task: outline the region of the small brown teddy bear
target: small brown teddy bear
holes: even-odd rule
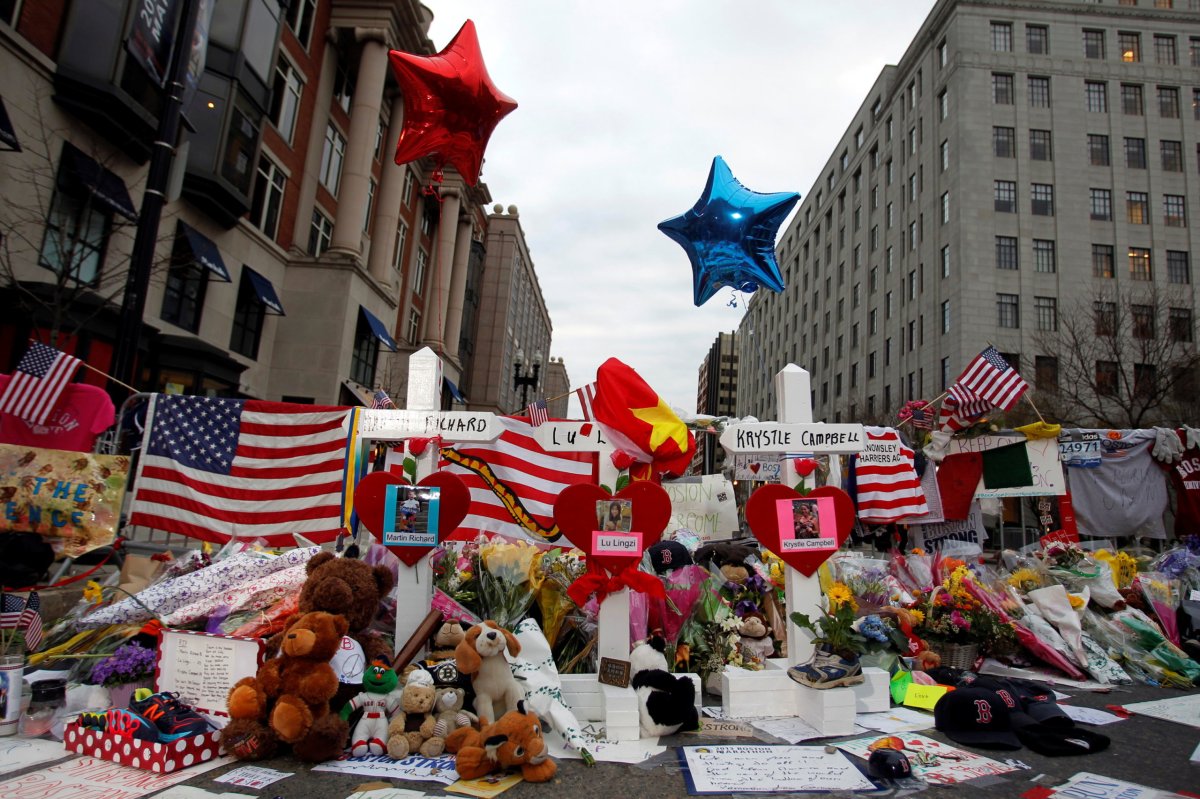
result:
[[[709,568],[716,567],[727,580],[740,585],[749,578],[751,571],[745,562],[750,557],[759,555],[759,549],[754,544],[727,542],[718,542],[700,547],[693,556],[694,562]]]
[[[462,779],[477,779],[492,772],[519,767],[522,777],[529,782],[546,782],[552,779],[558,770],[556,764],[550,757],[542,733],[540,721],[534,713],[527,710],[523,700],[517,704],[517,710],[508,712],[497,721],[477,731],[472,728],[459,728],[446,739],[446,750],[456,755],[456,770]]]
[[[427,672],[418,668],[408,674],[400,699],[400,709],[391,719],[388,728],[387,754],[392,758],[398,760],[417,753],[427,757],[436,757],[444,752],[444,737],[434,735],[437,719],[433,714],[436,697],[432,676]]]
[[[434,710],[436,721],[434,729],[434,736],[444,738],[454,731],[463,727],[470,727],[478,724],[478,716],[464,709],[466,693],[464,689],[452,686],[437,686]]]
[[[260,666],[255,677],[242,678],[230,691],[227,705],[231,721],[222,731],[223,747],[240,759],[253,760],[272,756],[280,743],[291,744],[297,757],[310,763],[333,759],[341,753],[345,738],[345,722],[330,712],[329,703],[338,690],[337,677],[329,663],[348,627],[344,617],[322,612],[313,612],[293,617],[282,633],[281,653]]]
[[[466,630],[461,623],[455,620],[448,620],[443,623],[434,635],[433,644],[427,658],[427,662],[435,662],[453,659],[455,655],[455,650],[459,643],[465,638]]]

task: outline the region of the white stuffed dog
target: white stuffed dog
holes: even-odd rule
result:
[[[487,620],[470,628],[455,650],[456,663],[460,672],[471,675],[475,695],[474,706],[481,725],[486,725],[495,721],[506,712],[516,710],[518,702],[524,698],[524,693],[514,677],[504,654],[506,649],[508,654],[515,657],[520,651],[520,645],[514,635],[494,621]]]

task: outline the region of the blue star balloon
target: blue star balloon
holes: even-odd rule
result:
[[[736,180],[724,160],[718,155],[713,162],[704,192],[693,208],[681,215],[661,222],[657,227],[684,248],[691,262],[693,273],[694,303],[698,308],[726,285],[749,294],[762,286],[779,293],[785,288],[775,254],[775,240],[778,229],[799,198],[800,194],[787,192],[764,194],[749,190]]]

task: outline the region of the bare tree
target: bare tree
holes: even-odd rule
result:
[[[1196,378],[1200,357],[1196,347],[1193,302],[1190,294],[1148,286],[1144,291],[1131,286],[1123,290],[1098,291],[1059,309],[1051,326],[1045,318],[1038,320],[1054,329],[1040,331],[1033,337],[1039,351],[1046,354],[1036,361],[1034,398],[1045,413],[1065,424],[1134,428],[1158,424],[1194,423],[1200,415]]]

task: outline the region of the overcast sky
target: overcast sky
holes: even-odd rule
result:
[[[424,0],[436,16],[429,36],[441,50],[467,18],[475,21],[486,66],[497,87],[520,103],[492,135],[482,176],[496,202],[517,207],[553,325],[552,356],[563,357],[573,389],[593,380],[599,364],[614,356],[634,367],[672,406],[693,412],[699,366],[718,332],[736,330],[745,307],[730,308],[731,290],[723,289],[700,308],[693,306],[691,266],[682,248],[656,229],[657,223],[691,208],[701,194],[713,156],[722,155],[741,183],[758,192],[797,191],[805,196],[884,64],[897,62],[933,4],[932,0],[856,0],[835,3],[810,0],[553,0]]]

